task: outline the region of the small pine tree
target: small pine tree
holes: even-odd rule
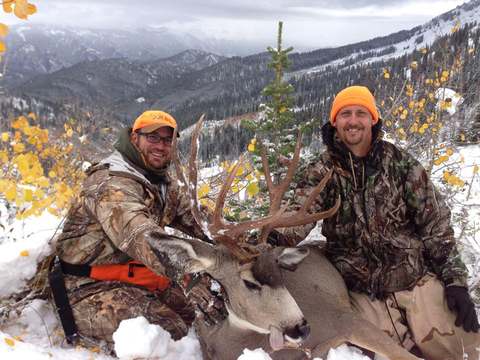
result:
[[[298,124],[294,116],[294,108],[295,98],[288,96],[295,91],[293,86],[287,82],[283,80],[285,71],[294,63],[288,59],[288,53],[292,51],[293,47],[282,50],[282,34],[283,22],[279,22],[277,48],[267,47],[267,49],[272,56],[272,61],[267,63],[268,67],[275,71],[275,80],[271,80],[269,84],[261,93],[271,98],[271,101],[261,106],[259,110],[262,111],[264,116],[259,121],[255,119],[249,119],[242,121],[242,125],[252,132],[261,133],[263,137],[267,137],[274,142],[265,141],[265,146],[269,154],[268,159],[276,186],[280,183],[282,174],[286,172],[285,167],[295,147],[296,141],[294,134],[305,131],[312,126],[313,122],[303,122]],[[254,163],[261,168],[261,162],[259,158],[260,153],[257,146],[253,154],[257,157],[253,159]]]

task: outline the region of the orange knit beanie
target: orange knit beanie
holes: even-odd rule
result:
[[[339,92],[335,98],[333,103],[330,116],[332,126],[336,117],[336,116],[340,110],[344,107],[351,105],[358,105],[367,108],[372,115],[376,124],[379,117],[374,98],[370,91],[366,87],[362,86],[351,86]]]

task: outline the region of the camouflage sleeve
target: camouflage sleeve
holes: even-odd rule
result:
[[[193,215],[192,208],[192,202],[190,198],[180,190],[178,184],[170,184],[168,194],[167,204],[175,204],[174,217],[168,225],[168,226],[176,229],[192,237],[206,241],[210,241],[203,229],[201,225],[198,224]],[[203,214],[204,218],[209,219],[211,216],[211,212],[209,208],[201,204],[200,210]]]
[[[417,233],[420,235],[425,247],[425,258],[430,261],[434,270],[441,280],[447,285],[454,285],[467,287],[467,270],[458,251],[454,235],[454,231],[451,225],[451,212],[444,200],[430,179],[424,167],[420,163],[415,160],[410,159],[411,164],[405,185],[406,202],[409,209],[413,214],[413,220],[415,224]]]
[[[321,161],[310,164],[300,180],[297,184],[294,195],[294,200],[283,216],[295,216],[297,212],[305,202],[309,195],[323,178],[327,172],[322,162]],[[306,238],[310,232],[316,225],[316,222],[289,228],[279,228],[269,237],[269,241],[275,245],[286,246],[294,246]],[[310,213],[316,213],[322,211],[327,190],[325,188],[315,200],[312,204],[309,210]]]
[[[140,261],[159,275],[165,276],[165,270],[156,257],[150,249],[146,236],[151,231],[166,233],[151,217],[149,210],[142,196],[145,190],[140,183],[130,178],[115,176],[106,178],[99,184],[85,189],[85,210],[91,218],[99,223],[112,245],[135,260]]]

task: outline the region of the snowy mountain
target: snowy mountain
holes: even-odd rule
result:
[[[113,30],[104,30],[45,25],[16,25],[11,27],[6,39],[9,57],[8,69],[4,81],[8,84],[18,84],[41,74],[49,74],[62,69],[70,67],[80,62],[97,60],[120,59],[147,61],[170,57],[189,49],[194,49],[223,56],[228,55],[243,55],[260,51],[259,47],[251,46],[247,43],[227,42],[203,35],[197,36],[190,33],[182,33],[163,28],[155,28],[147,27],[134,30],[123,29]]]

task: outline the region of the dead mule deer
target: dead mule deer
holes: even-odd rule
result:
[[[320,220],[332,215],[339,208],[339,200],[331,210],[316,214],[308,214],[308,209],[316,196],[321,192],[331,173],[318,185],[295,216],[282,217],[287,205],[280,208],[281,201],[297,167],[300,148],[300,135],[292,164],[283,182],[276,188],[271,181],[264,148],[261,144],[265,175],[271,199],[270,216],[260,220],[235,224],[223,222],[222,215],[226,195],[240,163],[233,169],[219,194],[212,221],[206,221],[199,212],[196,187],[197,177],[196,162],[197,140],[202,117],[197,125],[192,140],[189,168],[189,183],[185,180],[174,151],[174,160],[179,179],[185,192],[190,193],[193,204],[193,212],[198,223],[202,225],[213,241],[222,245],[211,245],[198,240],[167,237],[153,232],[149,243],[162,264],[180,273],[207,272],[223,286],[229,297],[227,318],[216,325],[207,325],[202,321],[196,321],[195,325],[205,359],[229,360],[238,358],[245,348],[253,349],[262,348],[269,353],[273,359],[304,359],[312,357],[325,357],[329,350],[346,342],[368,349],[390,359],[400,360],[417,358],[400,347],[382,331],[360,317],[352,311],[347,290],[342,277],[317,247],[274,248],[263,243],[271,230],[277,227],[294,226]],[[254,228],[262,228],[257,246],[237,242],[234,236]]]

